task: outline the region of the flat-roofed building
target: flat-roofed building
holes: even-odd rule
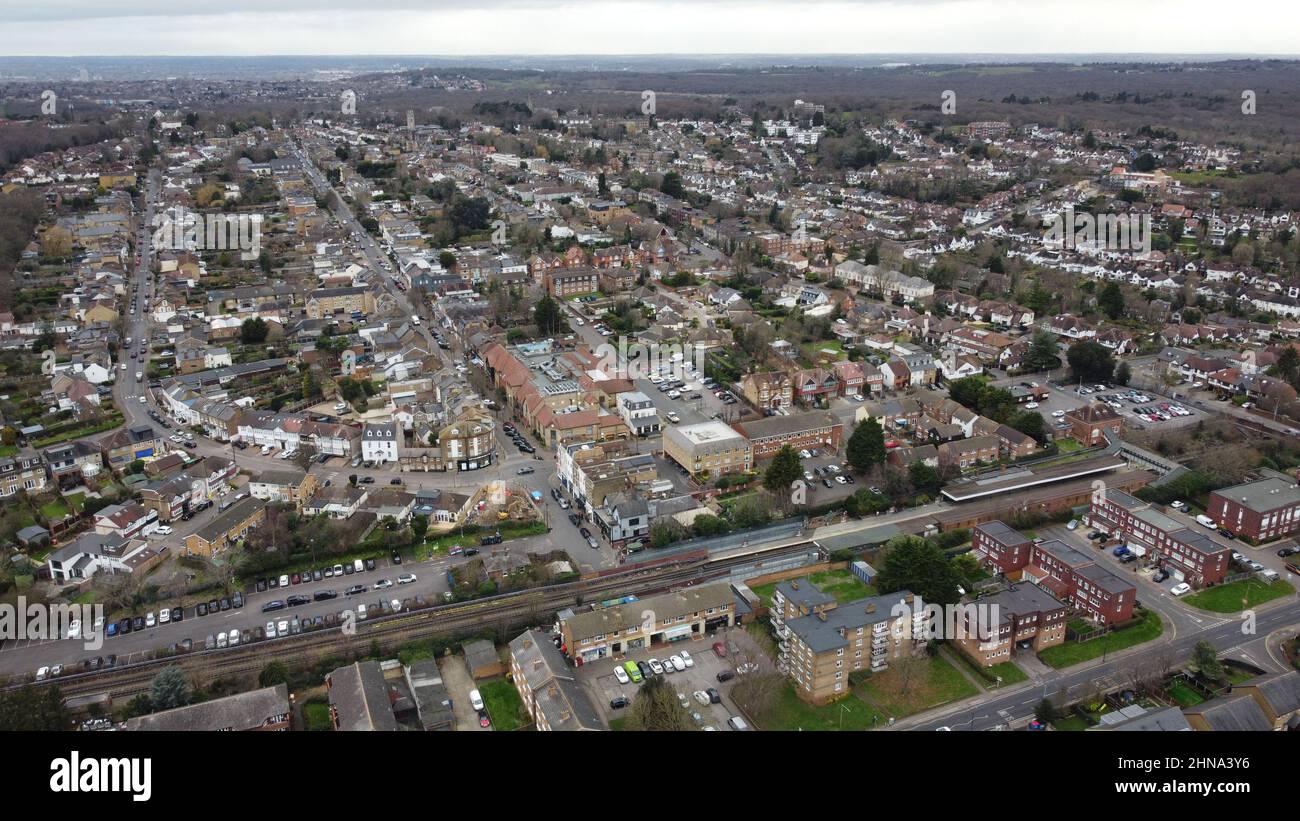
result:
[[[1300,530],[1300,485],[1278,478],[1269,478],[1212,491],[1206,513],[1221,526],[1237,535],[1259,542],[1268,542]]]
[[[753,463],[753,453],[749,442],[744,436],[717,419],[707,422],[690,425],[668,427],[663,434],[664,455],[694,474],[708,472],[713,475],[751,470]]]

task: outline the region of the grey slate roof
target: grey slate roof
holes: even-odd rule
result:
[[[287,685],[279,685],[129,719],[124,728],[131,731],[196,731],[251,730],[263,726],[267,719],[290,714]]]
[[[848,602],[825,612],[825,620],[814,615],[788,620],[785,626],[803,641],[813,653],[821,653],[848,645],[849,639],[839,631],[854,631],[860,627],[870,627],[893,618],[892,609],[912,599],[911,591],[899,591],[892,593]]]

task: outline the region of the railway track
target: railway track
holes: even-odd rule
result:
[[[66,699],[105,694],[119,702],[149,691],[154,676],[166,666],[179,666],[195,686],[205,686],[220,679],[255,678],[268,663],[279,662],[289,667],[303,667],[327,658],[366,652],[377,643],[383,652],[393,652],[411,641],[441,636],[467,635],[485,626],[505,629],[535,625],[565,607],[575,607],[617,595],[645,595],[728,576],[729,569],[754,562],[759,557],[805,552],[814,546],[810,539],[794,543],[759,546],[748,552],[716,560],[693,560],[683,564],[636,570],[623,574],[508,594],[457,604],[445,605],[358,622],[353,635],[346,635],[338,627],[232,648],[205,650],[134,663],[114,670],[76,674],[42,682],[35,686],[58,686]]]

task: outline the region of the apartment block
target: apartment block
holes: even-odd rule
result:
[[[980,638],[977,620],[978,610],[966,610],[964,628],[956,642],[968,656],[986,667],[1009,661],[1022,644],[1024,649],[1036,652],[1063,643],[1069,607],[1043,589],[1033,584],[1021,584],[994,595],[981,598],[977,604],[983,608],[997,607],[998,618],[995,634],[987,638]]]
[[[753,466],[753,450],[747,439],[721,421],[713,420],[705,423],[668,427],[663,434],[664,455],[694,474],[708,472],[712,475],[748,471]]]
[[[1232,550],[1217,540],[1203,527],[1162,512],[1120,490],[1109,488],[1092,496],[1089,519],[1091,525],[1149,550],[1160,565],[1170,570],[1175,579],[1198,587],[1218,583],[1227,575]]]
[[[1269,478],[1212,491],[1207,509],[1208,515],[1222,526],[1237,535],[1258,542],[1268,542],[1300,530],[1300,485],[1278,478]]]
[[[1000,521],[978,524],[972,533],[972,545],[976,556],[1009,579],[1030,581],[1047,590],[1060,599],[1085,612],[1099,624],[1120,623],[1130,620],[1136,599],[1136,587],[1097,563],[1094,557],[1079,551],[1058,540],[1034,542]]]
[[[797,450],[812,448],[826,448],[838,453],[843,435],[843,425],[835,416],[826,412],[812,411],[784,416],[779,415],[748,422],[736,423],[733,427],[749,441],[755,459],[770,457],[787,445]]]
[[[800,698],[814,704],[823,705],[848,694],[851,690],[850,675],[855,672],[877,672],[888,668],[889,659],[922,652],[927,634],[926,614],[923,609],[914,610],[912,606],[916,599],[910,592],[902,591],[841,604],[806,580],[780,582],[774,590],[770,611],[773,628],[778,640],[778,670],[791,679]]]
[[[595,268],[585,268],[566,269],[545,274],[543,281],[546,290],[553,298],[562,299],[572,296],[589,294],[598,292],[600,271]]]

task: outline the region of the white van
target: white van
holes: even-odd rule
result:
[[[354,572],[359,573],[364,572],[365,568],[363,560],[357,558],[354,562]]]
[[[1213,528],[1216,526],[1214,520],[1203,514],[1198,514],[1195,518],[1198,523],[1207,528]]]
[[[1265,569],[1258,574],[1266,581],[1270,583],[1278,580],[1279,574],[1275,571],[1271,569]]]
[[[743,731],[749,730],[749,727],[743,718],[739,716],[732,716],[727,720],[728,725],[734,730]]]

